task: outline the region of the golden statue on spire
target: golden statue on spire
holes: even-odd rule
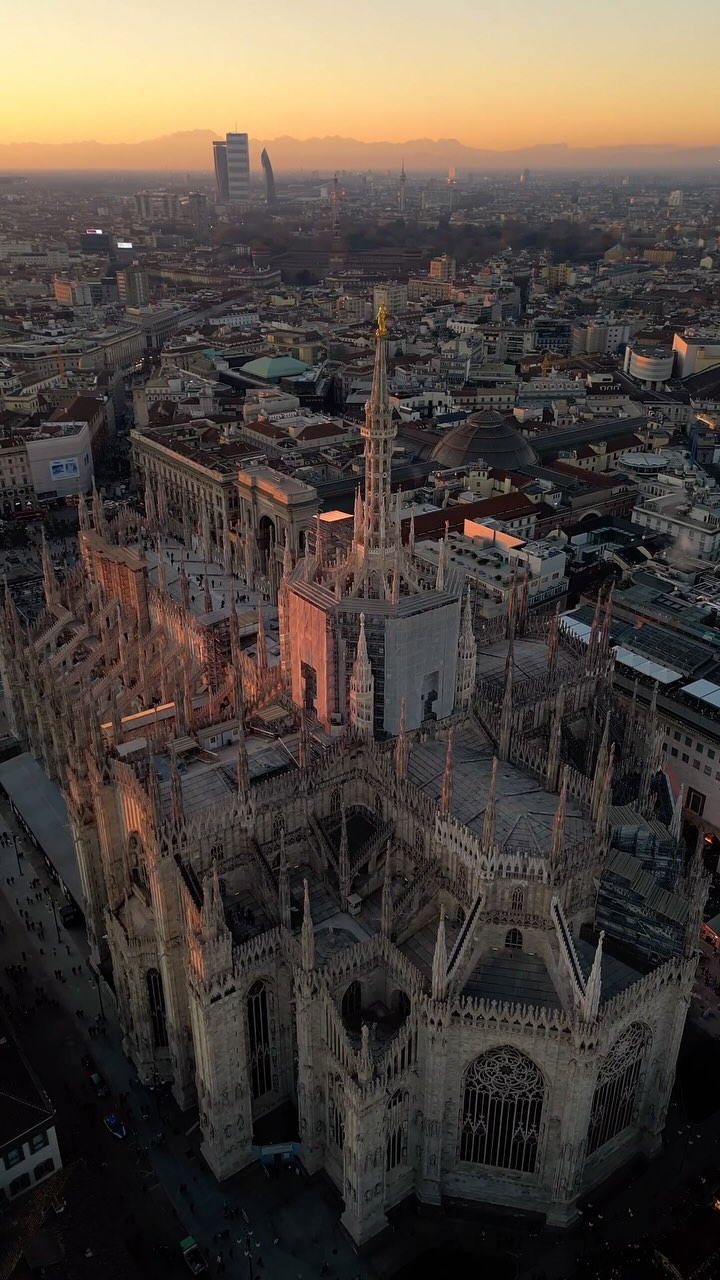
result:
[[[381,303],[378,310],[377,317],[376,337],[381,338],[386,336],[386,325],[387,309],[385,304]]]

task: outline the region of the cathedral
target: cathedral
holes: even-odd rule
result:
[[[514,591],[508,616],[476,627],[471,606],[442,549],[434,575],[403,540],[389,482],[393,431],[387,392],[385,323],[379,316],[373,388],[365,411],[366,483],[352,517],[323,518],[295,564],[287,548],[278,595],[277,652],[272,652],[270,607],[231,590],[219,603],[206,576],[194,600],[187,548],[163,529],[163,494],[148,495],[144,512],[107,519],[97,496],[80,510],[81,565],[60,583],[45,555],[45,613],[29,632],[22,629],[7,591],[0,638],[0,667],[15,732],[64,792],[81,875],[88,935],[96,960],[110,967],[126,1051],[144,1082],[168,1078],[180,1108],[198,1107],[204,1158],[220,1181],[240,1171],[279,1141],[291,1142],[308,1176],[325,1171],[342,1197],[342,1223],[359,1246],[383,1231],[392,1210],[410,1197],[434,1206],[455,1202],[538,1214],[557,1227],[573,1222],[578,1200],[636,1154],[652,1155],[660,1144],[693,978],[706,881],[700,855],[686,856],[664,778],[654,705],[642,712],[613,698],[609,599],[599,602],[587,644],[563,629],[562,618],[534,619]]]

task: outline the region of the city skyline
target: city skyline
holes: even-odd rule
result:
[[[162,0],[150,14],[135,0],[127,0],[123,30],[142,22],[143,40],[134,44],[132,61],[118,36],[117,14],[89,13],[71,0],[61,23],[48,0],[38,0],[32,11],[16,17],[18,47],[33,47],[33,76],[19,57],[6,67],[1,144],[63,143],[85,141],[136,143],[146,138],[211,125],[222,132],[236,127],[265,142],[289,133],[301,138],[336,135],[399,143],[408,138],[460,138],[464,144],[503,150],[561,141],[569,146],[640,144],[710,145],[718,140],[709,113],[714,30],[720,35],[720,20],[712,0],[700,0],[693,17],[705,39],[679,43],[669,3],[657,5],[651,20],[614,0],[605,8],[602,34],[589,13],[577,13],[566,0],[551,0],[538,26],[527,0],[514,0],[503,10],[502,25],[490,26],[486,14],[462,0],[449,0],[440,21],[428,0],[402,1],[367,21],[359,31],[326,0],[312,0],[300,24],[284,0],[276,10],[278,38],[271,47],[272,87],[268,93],[266,58],[247,60],[239,90],[233,64],[240,33],[244,49],[268,46],[265,15],[237,13],[224,2],[213,26],[185,0],[171,8]],[[658,105],[658,83],[683,82],[683,111],[670,114]],[[77,56],[80,31],[84,75],[68,82],[67,58]],[[477,48],[477,58],[458,68],[459,51]],[[178,84],[192,76],[192,94],[177,94]],[[618,39],[608,46],[606,33],[618,19]],[[212,58],[213,76],[197,73]],[[108,83],[117,83],[121,95],[107,94]],[[313,73],[321,49],[322,75]],[[445,90],[452,65],[451,92]]]

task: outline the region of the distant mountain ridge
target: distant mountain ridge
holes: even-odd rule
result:
[[[399,169],[403,160],[407,171],[444,171],[453,164],[458,170],[513,170],[528,167],[537,170],[654,170],[715,168],[720,162],[720,140],[716,146],[685,147],[670,144],[585,147],[575,148],[563,143],[544,144],[513,150],[495,150],[469,146],[455,139],[415,139],[400,143],[368,142],[333,136],[300,140],[286,136],[274,139],[250,140],[251,165],[259,171],[261,149],[267,149],[276,172],[346,169]],[[212,171],[212,141],[221,135],[201,128],[134,143],[100,143],[92,140],[69,143],[38,143],[0,144],[0,170],[24,171],[97,169],[107,171]]]

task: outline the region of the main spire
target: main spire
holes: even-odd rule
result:
[[[396,431],[393,421],[389,397],[387,375],[387,353],[386,308],[381,304],[377,318],[375,360],[371,393],[365,407],[365,422],[361,430],[365,443],[365,495],[363,533],[363,542],[366,554],[380,556],[393,550],[398,534],[392,517],[390,480],[393,443]]]

